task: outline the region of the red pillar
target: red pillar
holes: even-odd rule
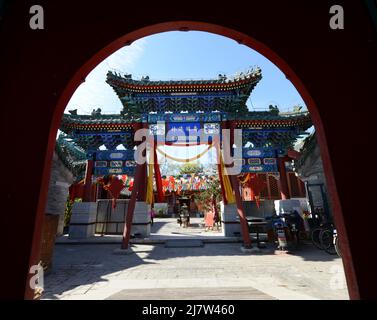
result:
[[[146,165],[145,163],[143,164],[138,164],[136,170],[136,171],[133,188],[131,195],[131,199],[129,201],[127,208],[127,212],[126,219],[124,227],[122,243],[122,249],[128,249],[131,231],[133,216],[136,202],[138,193],[139,192],[141,188],[146,188],[140,182],[140,178],[142,174],[142,171],[146,169]]]
[[[242,203],[242,199],[240,193],[240,189],[238,179],[236,175],[229,175],[231,182],[234,191],[236,202],[237,209],[240,220],[241,231],[244,243],[244,247],[246,248],[250,248],[252,246],[251,241],[248,224],[246,218],[246,217]],[[233,150],[234,138],[234,130],[236,127],[235,123],[233,121],[228,124],[230,128],[230,145],[231,155],[234,156]],[[243,146],[239,146],[237,147],[241,147]]]
[[[278,162],[278,168],[280,177],[279,182],[281,197],[282,200],[289,199],[290,197],[288,185],[287,175],[285,166],[285,162],[290,158],[284,157],[279,157],[277,158]]]
[[[98,184],[96,190],[96,200],[99,199],[103,198],[101,197],[102,191],[102,185],[100,184]]]
[[[238,214],[240,219],[241,231],[244,243],[244,248],[248,248],[252,247],[251,241],[248,224],[246,218],[246,217],[242,203],[242,200],[240,195],[238,179],[235,175],[231,175],[230,177],[235,195]]]
[[[158,162],[157,155],[157,150],[156,152],[157,147],[157,143],[155,143],[154,146],[154,170],[156,183],[157,191],[157,196],[158,202],[164,202],[164,196],[162,188],[162,181],[160,169]]]
[[[84,188],[83,202],[91,202],[92,200],[92,177],[94,162],[93,160],[87,160],[85,177]]]
[[[122,243],[121,248],[124,249],[128,249],[131,231],[132,223],[136,201],[138,200],[142,201],[145,200],[146,190],[145,192],[146,186],[146,161],[142,164],[137,164],[135,173],[134,180],[133,188],[131,193],[131,197],[128,203],[127,210],[126,220],[124,226]],[[148,128],[147,123],[143,123],[137,123],[133,126],[134,131],[144,128],[144,129]],[[145,158],[146,152],[144,149],[143,154]],[[136,144],[137,146],[142,142],[137,142]]]
[[[137,201],[145,201],[146,199],[146,194],[147,176],[147,169],[146,171],[147,166],[143,166],[141,170],[140,181],[140,186],[141,186],[137,196]],[[135,178],[134,181],[135,183]]]

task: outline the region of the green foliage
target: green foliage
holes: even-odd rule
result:
[[[185,164],[181,166],[179,170],[181,175],[186,174],[198,174],[203,172],[203,166],[196,163],[185,163]]]
[[[217,207],[218,211],[220,210],[219,206],[219,202],[222,200],[222,196],[221,185],[218,177],[208,177],[209,181],[207,183],[207,188],[195,194],[194,199],[198,206],[201,207],[202,211],[208,211],[212,209],[213,205],[213,200],[215,200]]]
[[[64,226],[68,226],[69,225],[72,213],[72,208],[74,203],[77,202],[82,202],[82,200],[81,198],[77,198],[73,201],[70,200],[69,195],[67,198],[65,211],[64,216]]]

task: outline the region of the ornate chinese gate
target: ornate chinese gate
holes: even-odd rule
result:
[[[131,76],[113,72],[108,73],[107,80],[119,97],[123,105],[123,109],[120,114],[104,115],[99,108],[90,115],[78,115],[74,109],[63,116],[61,130],[66,134],[59,139],[70,146],[61,151],[73,159],[68,165],[75,167],[75,152],[86,153],[87,165],[85,175],[85,189],[91,189],[92,176],[100,177],[110,175],[128,175],[134,177],[134,183],[128,207],[122,248],[128,248],[132,218],[136,200],[151,203],[153,199],[153,178],[156,186],[158,201],[163,201],[163,193],[160,169],[157,160],[160,145],[187,146],[204,144],[217,149],[217,166],[225,203],[236,202],[243,232],[244,246],[251,246],[239,189],[239,181],[251,184],[254,193],[252,199],[257,201],[263,185],[256,174],[264,173],[275,180],[277,176],[282,199],[289,198],[289,194],[285,162],[289,160],[288,151],[299,136],[303,134],[312,125],[308,112],[302,112],[299,107],[293,113],[281,113],[275,106],[270,106],[268,111],[249,111],[246,102],[255,86],[261,79],[261,69],[248,70],[244,75],[229,79],[221,74],[217,80],[192,81],[152,81],[147,77],[135,81]],[[135,148],[140,159],[149,158],[148,164],[135,158]],[[106,150],[100,150],[100,146],[105,146]],[[91,201],[89,196],[83,200]],[[234,171],[239,164],[239,170]]]

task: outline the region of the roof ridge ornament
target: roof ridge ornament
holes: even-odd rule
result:
[[[102,112],[101,108],[97,108],[97,110],[95,109],[92,110],[91,116],[93,117],[97,117],[101,116],[101,110]]]

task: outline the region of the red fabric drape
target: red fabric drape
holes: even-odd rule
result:
[[[228,199],[227,201],[226,194],[223,179],[223,175],[220,160],[220,153],[221,151],[220,146],[217,142],[215,146],[217,150],[216,152],[217,154],[217,164],[218,172],[221,188],[223,200],[224,205],[228,204]]]
[[[157,144],[155,144],[154,147],[154,168],[156,183],[157,190],[157,194],[158,202],[162,202],[164,201],[164,197],[162,185],[162,181],[161,174],[158,162],[156,148],[157,148]]]
[[[119,196],[121,191],[124,187],[123,181],[116,176],[112,176],[110,182],[102,187],[110,193],[112,200],[112,205],[114,209],[116,206],[116,200],[117,200]]]
[[[251,196],[251,200],[256,202],[257,207],[259,208],[260,204],[260,194],[266,187],[267,186],[266,181],[256,174],[254,173],[247,173],[245,178],[243,179],[242,184],[246,187],[250,188]]]
[[[81,182],[77,182],[79,183],[72,184],[69,188],[69,195],[70,201],[74,201],[77,198],[83,198],[84,192],[84,184]]]

